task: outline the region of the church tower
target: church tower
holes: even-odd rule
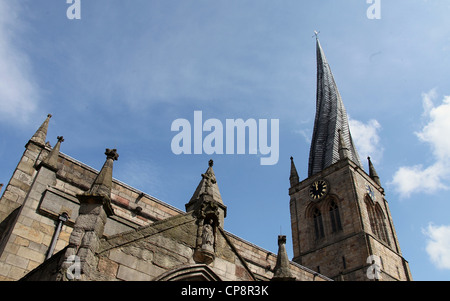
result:
[[[293,261],[336,280],[356,281],[373,280],[412,280],[408,263],[402,256],[393,222],[383,188],[373,165],[369,158],[369,173],[365,172],[352,139],[349,127],[347,114],[332,73],[319,41],[316,37],[317,69],[316,115],[310,151],[308,177],[301,182],[292,157],[291,159],[290,190],[290,207],[294,254]]]

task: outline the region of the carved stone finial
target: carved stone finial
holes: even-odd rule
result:
[[[63,136],[58,136],[57,139],[59,142],[64,142],[64,140]]]
[[[210,162],[208,163],[211,168],[214,164],[214,161],[212,159],[208,161]]]
[[[293,276],[290,270],[290,261],[289,261],[285,246],[286,242],[286,236],[282,235],[278,235],[278,247],[279,245],[278,251],[276,265],[274,269],[274,275],[272,279],[274,281],[292,281],[297,280]]]
[[[283,244],[286,244],[286,236],[282,235],[279,235],[278,238],[278,244],[279,246]]]
[[[106,155],[108,159],[113,159],[111,160],[117,161],[119,157],[119,154],[117,153],[117,149],[106,149],[105,154]]]

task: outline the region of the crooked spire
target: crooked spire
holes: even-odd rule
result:
[[[345,141],[343,138],[342,133],[341,135],[341,131],[339,128],[338,132],[339,138],[339,156],[341,160],[344,159],[349,158],[349,151],[345,143]]]
[[[312,176],[340,160],[340,153],[345,152],[348,158],[362,168],[361,163],[350,133],[347,114],[341,97],[332,73],[318,38],[316,37],[317,71],[316,113],[314,127],[309,159],[308,176]]]
[[[48,129],[49,121],[52,116],[51,114],[48,114],[46,119],[39,128],[30,140],[38,144],[45,145],[46,141],[46,138]]]

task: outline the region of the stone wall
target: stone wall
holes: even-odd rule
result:
[[[54,252],[56,253],[67,246],[73,225],[78,215],[79,204],[76,195],[88,190],[97,175],[98,171],[68,156],[61,153],[58,160],[58,169],[56,173],[40,164],[52,149],[29,141],[24,153],[5,190],[0,201],[0,280],[18,280],[38,266],[45,260],[58,220],[59,215],[65,212],[69,215],[69,219],[62,227]],[[114,180],[111,194],[113,207],[116,215],[108,219],[104,234],[108,236],[147,225],[159,220],[179,214],[184,212],[149,195],[135,189],[117,180]]]
[[[89,273],[88,280],[170,280],[186,277],[202,277],[211,280],[268,280],[272,278],[277,256],[221,229],[217,230],[216,252],[214,260],[208,264],[196,262],[193,255],[196,247],[197,227],[196,220],[191,213],[187,213],[133,188],[117,180],[112,180],[111,201],[115,214],[107,218],[100,250],[95,255],[93,273]],[[27,144],[26,149],[0,201],[0,236],[1,240],[0,273],[0,280],[61,280],[67,277],[55,270],[64,258],[73,228],[79,214],[80,203],[77,196],[88,190],[99,171],[60,152],[55,170],[40,163],[50,154],[51,148],[31,141]],[[330,280],[292,261],[291,270],[296,280]],[[62,226],[51,258],[46,260],[59,218],[62,213],[68,214],[68,219]]]

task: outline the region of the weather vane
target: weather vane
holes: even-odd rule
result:
[[[315,35],[316,39],[317,39],[320,32],[319,30],[319,32],[315,30],[314,31],[314,36],[311,37],[314,37]]]

